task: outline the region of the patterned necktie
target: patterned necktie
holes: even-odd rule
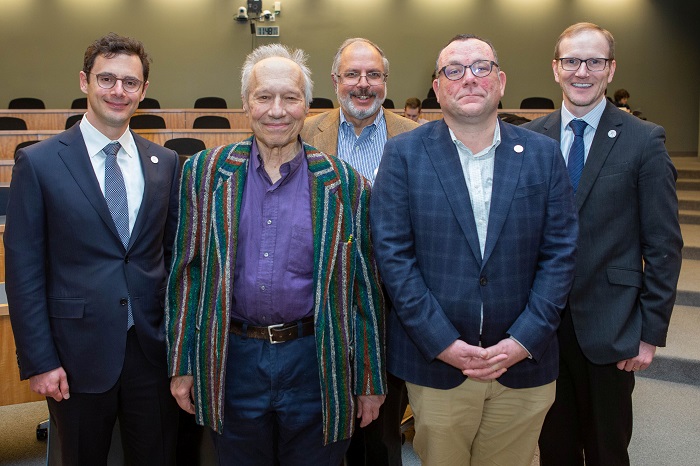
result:
[[[117,154],[121,147],[120,142],[112,142],[104,147],[103,151],[106,155],[105,164],[105,198],[118,233],[121,241],[125,248],[127,247],[130,239],[128,204],[127,195],[123,176],[121,171],[117,162]],[[134,324],[130,298],[128,301],[128,321],[127,328],[129,328]]]
[[[575,193],[579,184],[584,165],[585,146],[583,136],[588,123],[582,120],[572,120],[569,124],[573,131],[575,136],[569,152],[568,163],[568,170],[574,192]]]

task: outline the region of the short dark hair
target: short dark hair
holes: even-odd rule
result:
[[[630,95],[629,92],[624,89],[618,89],[614,94],[614,99],[616,102],[620,102],[623,98],[625,98],[629,99]]]
[[[459,34],[450,39],[440,51],[436,60],[436,63],[434,75],[436,78],[439,74],[439,58],[443,50],[452,43],[456,41],[464,41],[472,39],[480,41],[486,43],[491,49],[494,56],[494,61],[498,64],[499,62],[497,53],[495,48],[493,44],[490,40],[483,38],[473,34]]]
[[[132,38],[121,36],[115,33],[109,33],[93,42],[85,51],[83,70],[89,82],[89,75],[98,56],[103,56],[108,59],[121,54],[138,56],[142,64],[144,81],[148,81],[151,58],[146,52],[142,42]]]

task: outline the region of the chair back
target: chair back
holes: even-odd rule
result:
[[[520,106],[521,109],[555,109],[554,103],[551,99],[543,97],[529,97],[522,100]]]
[[[41,99],[28,97],[18,98],[13,99],[9,102],[8,109],[45,109],[45,104]]]
[[[196,138],[183,137],[181,138],[174,138],[169,140],[164,143],[164,147],[176,151],[181,156],[190,156],[202,150],[206,149],[205,143],[201,140]]]
[[[25,121],[21,118],[13,117],[0,117],[0,130],[27,130],[27,126]]]
[[[383,102],[382,106],[387,109],[395,109],[395,105],[392,99],[385,98],[384,102]]]
[[[311,102],[310,104],[310,108],[334,108],[334,105],[332,100],[327,98],[319,97],[314,97]]]
[[[75,115],[72,115],[67,118],[65,126],[65,130],[70,128],[75,124],[81,121],[83,114],[79,114]]]
[[[16,147],[14,153],[14,158],[16,161],[18,151],[24,148],[39,142],[39,140],[27,140],[29,141],[24,141],[19,143]]]
[[[131,117],[129,125],[131,129],[166,129],[166,124],[164,119],[160,116],[156,115],[143,114],[139,114]]]
[[[77,98],[73,100],[71,105],[71,109],[87,109],[87,98],[85,97],[80,97],[82,98]]]
[[[226,117],[214,115],[205,115],[196,118],[193,123],[193,129],[231,129],[230,121]]]
[[[421,105],[422,109],[439,109],[441,108],[437,98],[433,98],[431,97],[432,98],[427,98],[422,101]]]
[[[227,108],[227,104],[225,99],[220,97],[203,97],[196,99],[194,104],[194,108]]]
[[[146,97],[139,103],[138,108],[141,109],[157,109],[161,108],[158,100],[153,98]]]

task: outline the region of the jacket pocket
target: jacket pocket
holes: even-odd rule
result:
[[[546,188],[545,184],[546,183],[542,182],[537,184],[526,186],[518,187],[514,194],[514,198],[520,198],[527,197],[541,193],[545,192]]]
[[[608,282],[611,284],[636,287],[642,289],[643,273],[637,270],[609,267],[607,271]]]
[[[85,298],[49,298],[47,303],[49,316],[53,318],[76,319],[83,318],[86,302]]]

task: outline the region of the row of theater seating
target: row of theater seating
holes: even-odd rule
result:
[[[133,129],[166,129],[166,124],[165,119],[159,115],[141,114],[136,114],[130,120],[130,127]],[[230,121],[226,117],[213,115],[204,115],[196,118],[193,123],[193,129],[231,129]],[[22,118],[5,116],[0,116],[0,130],[5,130],[20,131],[28,129],[26,122]],[[67,118],[65,128],[68,129],[81,120],[83,116],[81,113]]]
[[[164,147],[168,148],[177,152],[182,157],[190,156],[206,148],[204,141],[196,138],[184,137],[179,138],[175,138],[168,140],[164,143]],[[18,144],[15,149],[15,159],[18,151],[23,148],[39,142],[38,140],[32,140],[28,141],[25,141]]]
[[[45,105],[42,99],[26,97],[24,98],[17,98],[10,101],[7,109],[46,109]],[[554,103],[551,99],[542,97],[529,97],[522,100],[520,106],[521,109],[554,109]],[[228,108],[226,100],[220,97],[202,97],[195,100],[194,108]],[[311,108],[334,108],[334,104],[331,99],[320,97],[315,97],[311,103]],[[158,100],[153,98],[146,97],[139,103],[139,108],[144,109],[148,109],[161,108]],[[441,108],[436,98],[427,98],[422,101],[422,107],[426,109],[434,109]],[[87,98],[76,98],[72,103],[71,109],[87,109]],[[390,99],[385,99],[383,106],[390,109],[396,108],[394,102]],[[502,108],[500,102],[498,108]]]

